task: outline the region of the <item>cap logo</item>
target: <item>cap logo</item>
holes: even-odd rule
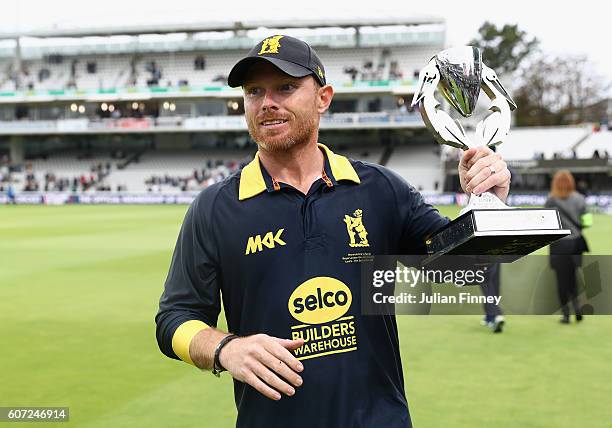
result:
[[[322,78],[320,79],[324,79],[324,75],[320,67],[321,66],[317,66],[317,71],[318,75]]]
[[[280,52],[278,50],[281,46],[279,41],[283,36],[281,35],[277,35],[265,39],[262,43],[261,48],[257,55],[268,54],[276,54]]]

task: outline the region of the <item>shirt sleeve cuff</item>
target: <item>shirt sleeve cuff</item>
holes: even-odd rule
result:
[[[204,329],[208,328],[210,326],[199,320],[191,320],[185,322],[178,327],[174,333],[172,339],[172,347],[174,352],[181,360],[190,364],[195,365],[190,357],[189,352],[190,343],[197,333]]]

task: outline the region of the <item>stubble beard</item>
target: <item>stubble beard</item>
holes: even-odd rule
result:
[[[311,140],[313,134],[318,134],[318,126],[315,115],[306,115],[294,121],[295,128],[290,132],[288,136],[280,139],[276,136],[267,137],[257,129],[257,124],[252,121],[248,121],[248,130],[251,137],[258,145],[260,149],[269,152],[281,152],[289,150],[290,148],[304,144]]]

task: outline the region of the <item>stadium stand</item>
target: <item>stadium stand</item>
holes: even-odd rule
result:
[[[498,151],[505,159],[510,161],[517,160],[565,158],[569,158],[574,157],[572,150],[577,143],[591,132],[591,126],[581,127],[531,128],[515,128],[509,133],[505,142],[498,147]]]
[[[45,159],[29,160],[21,171],[12,173],[12,179],[18,186],[18,190],[29,191],[66,191],[107,190],[103,188],[104,178],[116,168],[113,159],[107,155],[98,154],[84,158],[82,153],[62,153],[64,154],[49,157]]]
[[[25,189],[28,182],[27,175],[31,173],[39,184],[38,191],[43,189],[46,175],[70,179],[95,176],[94,185],[89,184],[87,188],[119,189],[137,192],[156,190],[173,192],[184,190],[196,190],[207,184],[210,177],[221,178],[251,159],[255,148],[251,150],[218,148],[182,150],[177,149],[147,150],[130,162],[114,159],[108,154],[93,154],[86,152],[65,152],[42,159],[38,158],[29,161],[30,170],[22,169],[21,173],[13,173],[13,179]],[[407,144],[394,147],[390,152],[390,158],[384,162],[385,146],[372,140],[371,144],[336,144],[333,136],[327,135],[322,140],[339,153],[351,158],[374,163],[382,163],[395,171],[419,190],[440,191],[444,188],[444,174],[443,161],[456,162],[461,154],[459,150],[434,144]],[[611,147],[612,132],[604,131],[595,134],[583,127],[514,129],[511,137],[497,149],[509,161],[551,160],[605,158]],[[97,165],[103,165],[105,172],[102,177],[98,177]],[[152,187],[151,178],[161,185]],[[199,171],[203,180],[194,175],[194,171]],[[171,177],[160,184],[158,178]],[[190,183],[183,183],[188,178],[195,178]],[[532,182],[534,178],[524,179]]]
[[[198,190],[226,176],[251,158],[256,146],[249,138],[244,121],[241,93],[225,86],[229,69],[264,32],[259,25],[238,31],[233,28],[217,28],[218,34],[196,31],[184,40],[164,39],[158,43],[134,38],[124,42],[95,45],[88,37],[114,35],[79,32],[71,37],[83,37],[83,44],[24,46],[14,59],[7,49],[0,49],[0,159],[0,190],[12,181],[17,191],[109,191],[174,193]],[[313,44],[326,67],[327,80],[334,85],[336,96],[329,112],[322,119],[320,140],[345,157],[386,165],[418,189],[430,192],[457,191],[456,168],[460,150],[436,145],[417,112],[409,108],[420,68],[444,45],[444,22],[434,19],[430,21],[387,22],[383,29],[380,22],[363,21],[352,24],[361,30],[348,35],[345,27],[310,33],[304,38]],[[548,187],[548,176],[567,161],[580,161],[574,167],[585,175],[578,179],[594,189],[608,189],[611,132],[592,132],[591,126],[547,128],[514,128],[498,151],[513,167],[515,188],[536,191]],[[471,121],[480,120],[489,104],[485,98]],[[80,148],[80,141],[97,141],[94,151]],[[51,31],[38,37],[50,38],[59,37]],[[292,34],[292,29],[268,31]],[[599,158],[595,165],[581,161]],[[220,37],[230,31],[234,37]],[[123,156],[111,153],[119,148]],[[138,30],[127,28],[129,35]]]
[[[191,85],[196,86],[226,82],[229,64],[235,63],[243,54],[242,50],[226,51],[213,51],[169,53],[88,55],[61,57],[61,63],[53,64],[44,59],[35,59],[27,60],[22,63],[22,72],[15,75],[10,63],[5,61],[0,63],[0,70],[4,70],[0,87],[0,91],[13,91],[18,89],[17,81],[22,89],[39,90],[58,90],[71,88],[100,90],[133,86],[138,87],[156,86],[171,87]],[[431,47],[395,46],[391,48],[373,48],[332,49],[320,46],[317,50],[326,67],[328,81],[340,84],[356,81],[413,80],[415,71],[431,56]],[[198,69],[195,62],[199,56],[205,60],[204,68]],[[345,70],[356,70],[353,75]]]
[[[612,153],[612,131],[603,130],[601,131],[592,133],[589,137],[579,144],[577,146],[575,150],[578,158],[586,159],[591,158],[610,158]]]
[[[373,163],[380,164],[383,153],[384,148],[379,145],[364,146],[352,147],[347,147],[343,145],[336,147],[332,147],[334,151],[338,153],[351,159],[363,161]]]
[[[444,178],[444,172],[441,161],[440,148],[433,144],[420,144],[418,145],[406,145],[395,147],[392,155],[386,166],[396,172],[401,176],[409,183],[419,190],[432,191],[441,191]]]
[[[195,150],[187,152],[165,151],[153,151],[145,152],[136,162],[132,162],[123,169],[115,171],[107,177],[106,181],[111,188],[115,189],[120,186],[128,191],[140,192],[147,191],[177,192],[188,190],[198,190],[225,177],[252,158],[252,152],[248,156],[236,150]]]
[[[225,177],[252,159],[255,148],[253,150],[235,149],[195,149],[187,151],[157,150],[147,150],[126,164],[125,160],[118,160],[102,154],[90,155],[85,158],[83,153],[67,153],[29,161],[21,172],[11,174],[14,181],[18,186],[19,190],[34,191],[45,189],[49,191],[62,190],[72,190],[75,186],[78,191],[87,190],[117,190],[133,192],[178,192],[188,190],[198,190]],[[383,146],[369,146],[349,147],[342,146],[333,149],[350,158],[379,164],[383,153]],[[28,189],[28,176],[32,176],[38,185]],[[81,185],[82,177],[85,177],[87,186]],[[69,184],[58,185],[61,180],[67,180]],[[53,177],[48,187],[46,177]],[[75,178],[80,184],[73,186]]]

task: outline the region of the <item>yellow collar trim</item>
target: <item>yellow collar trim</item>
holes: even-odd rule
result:
[[[266,186],[261,169],[258,152],[257,152],[253,160],[247,165],[243,169],[241,173],[239,188],[239,200],[244,200],[257,195],[266,190]],[[347,180],[352,181],[358,184],[361,183],[359,177],[350,162],[346,157],[333,153],[328,147],[322,144],[318,144],[319,148],[323,149],[328,160],[331,170],[333,176],[336,181],[343,180]]]
[[[266,190],[266,186],[260,165],[258,151],[251,162],[244,167],[241,173],[239,185],[239,200],[243,200],[254,196]]]
[[[333,176],[336,181],[343,180],[348,180],[360,184],[360,179],[350,162],[346,157],[333,153],[328,147],[324,145],[319,143],[318,146],[324,150],[330,165],[331,171]]]

